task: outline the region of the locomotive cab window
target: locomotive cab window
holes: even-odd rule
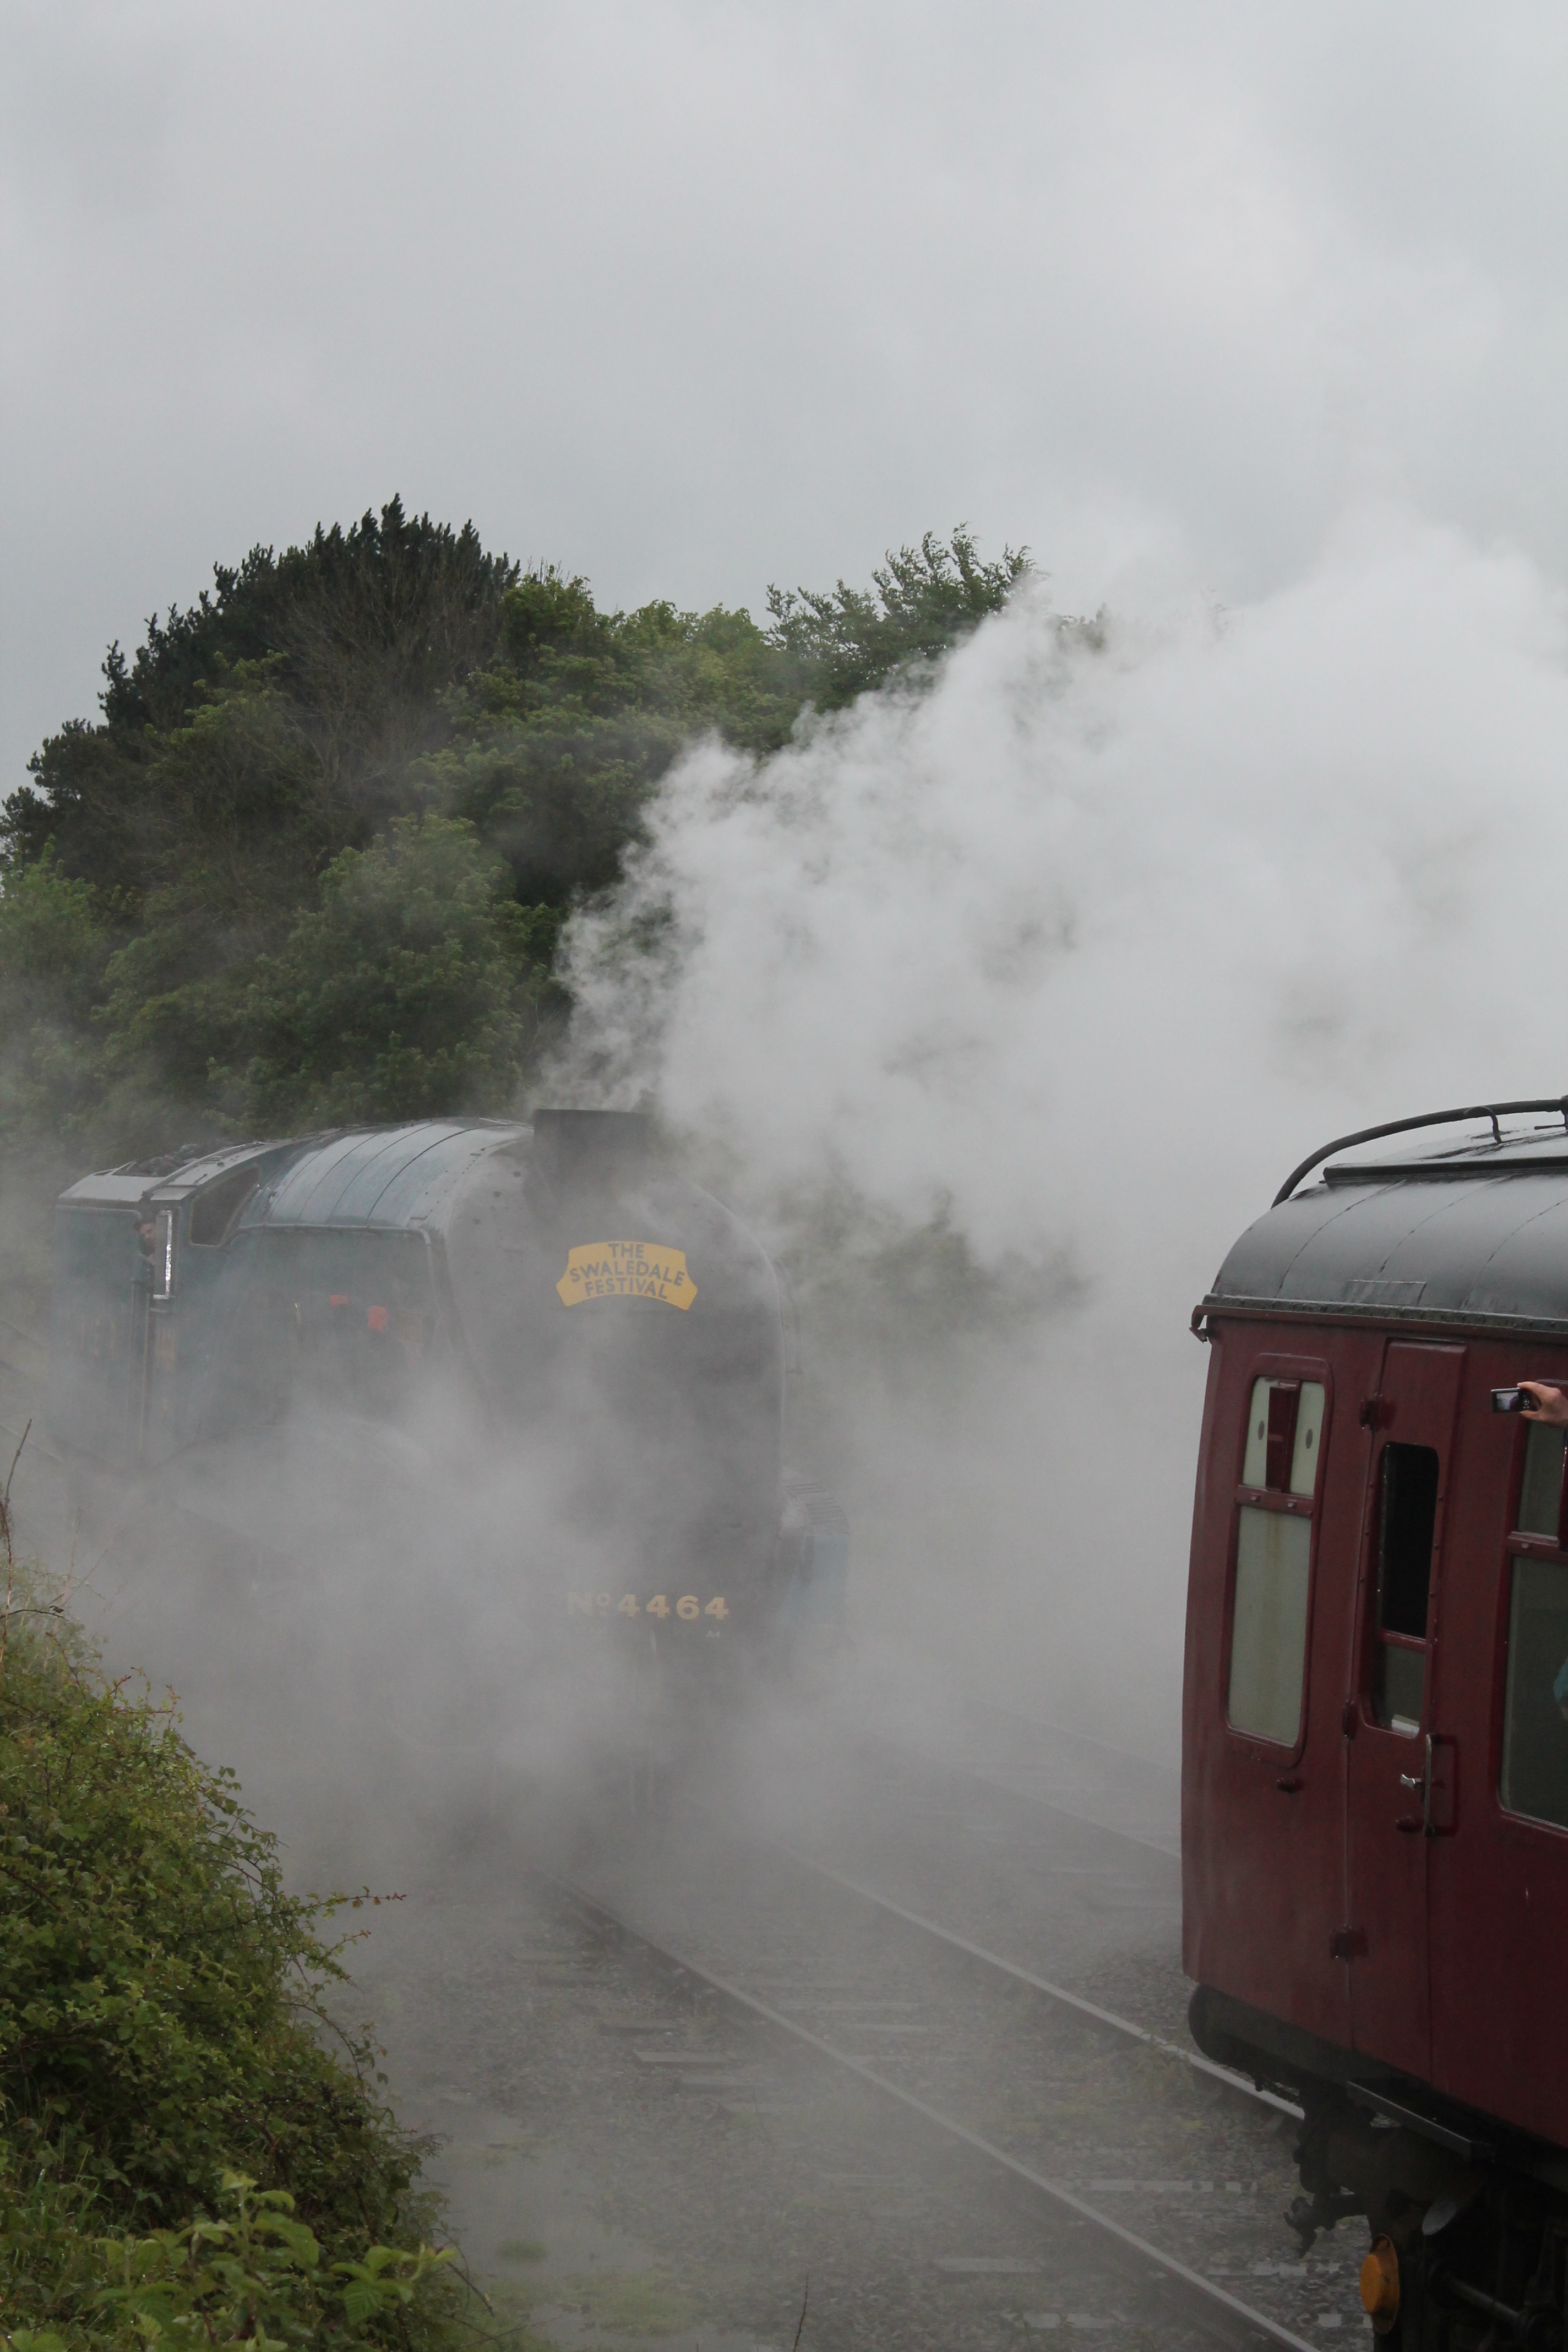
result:
[[[1506,1684],[1500,1795],[1505,1809],[1533,1819],[1568,1829],[1568,1560],[1540,1557],[1544,1548],[1563,1551],[1564,1431],[1537,1423],[1528,1427],[1510,1574]]]
[[[187,1237],[194,1247],[219,1248],[230,1238],[249,1199],[258,1188],[258,1179],[253,1167],[246,1166],[232,1171],[198,1195],[192,1207]]]
[[[1389,1442],[1384,1445],[1379,1473],[1375,1608],[1371,1665],[1371,1697],[1375,1721],[1386,1727],[1412,1737],[1419,1730],[1424,1704],[1428,1598],[1439,1479],[1438,1454],[1429,1446]]]
[[[1322,1382],[1258,1377],[1252,1384],[1237,1503],[1226,1717],[1233,1729],[1289,1748],[1300,1735],[1305,1664],[1313,1508],[1324,1425],[1326,1391]]]

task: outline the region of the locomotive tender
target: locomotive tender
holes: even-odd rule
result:
[[[795,1622],[833,1622],[843,1611],[848,1530],[831,1497],[782,1466],[787,1325],[779,1276],[756,1240],[718,1200],[658,1162],[639,1114],[546,1109],[526,1123],[458,1118],[255,1143],[129,1166],[82,1179],[58,1202],[47,1423],[60,1448],[123,1475],[164,1477],[204,1453],[297,1419],[319,1427],[347,1416],[425,1437],[432,1464],[478,1428],[492,1461],[531,1452],[549,1501],[517,1535],[549,1591],[519,1597],[657,1646],[743,1643]]]
[[[1568,1497],[1563,1429],[1493,1408],[1492,1392],[1531,1379],[1568,1388],[1568,1098],[1439,1113],[1343,1138],[1304,1162],[1229,1254],[1193,1323],[1211,1349],[1194,1505],[1184,1690],[1184,1957],[1199,2048],[1301,2104],[1300,2236],[1364,2213],[1372,2235],[1361,2291],[1377,2336],[1411,2352],[1568,2344]],[[1385,1138],[1479,1119],[1481,1132],[1388,1146]]]

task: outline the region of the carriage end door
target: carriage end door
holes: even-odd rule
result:
[[[1347,1741],[1347,1920],[1336,1944],[1349,1973],[1352,2040],[1357,2050],[1424,2079],[1430,2072],[1430,2015],[1426,1927],[1427,1838],[1424,1833],[1427,1749],[1444,1535],[1458,1402],[1466,1350],[1458,1347],[1391,1341],[1386,1347],[1377,1391],[1361,1408],[1372,1438],[1364,1507],[1354,1684],[1345,1713]]]

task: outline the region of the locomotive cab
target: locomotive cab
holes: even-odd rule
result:
[[[1303,2241],[1354,2213],[1371,2227],[1363,2294],[1377,2334],[1410,2348],[1568,2341],[1568,2036],[1562,2026],[1568,1952],[1568,1545],[1563,1431],[1492,1405],[1524,1379],[1568,1387],[1568,1105],[1543,1102],[1441,1114],[1342,1139],[1308,1161],[1230,1253],[1193,1321],[1211,1354],[1194,1506],[1184,1700],[1184,1956],[1199,2047],[1300,2104],[1302,2196],[1290,2216]],[[1390,1147],[1390,1136],[1479,1118],[1483,1132]]]
[[[200,1386],[214,1297],[227,1264],[226,1246],[267,1174],[296,1147],[262,1144],[144,1160],[84,1178],[63,1193],[56,1208],[51,1304],[49,1426],[57,1444],[118,1472],[157,1465],[184,1441]]]

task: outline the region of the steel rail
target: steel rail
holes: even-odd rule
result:
[[[1216,2314],[1284,2352],[1321,2352],[1321,2348],[1248,2305],[1213,2281],[1103,2213],[1060,2183],[1052,2180],[881,2074],[868,2061],[850,2055],[741,1988],[652,1936],[569,1880],[549,1872],[540,1874],[594,1919],[637,1942],[665,1963],[681,1970],[728,2002],[814,2052],[1024,2183],[1073,2218],[1089,2224],[1159,2273],[1212,2317]]]
[[[1008,1979],[1022,1985],[1100,2028],[1174,2057],[1198,2074],[1250,2102],[1300,2122],[1304,2116],[1300,2105],[1258,2085],[1252,2080],[1103,2007],[900,1905],[868,1886],[817,1861],[788,1843],[762,1832],[756,1841],[796,1865]],[[1123,1832],[1105,1832],[1138,1845],[1141,1851],[1164,1853]],[[718,1819],[718,1811],[710,1801],[689,1799],[698,1810]],[[1067,1819],[1082,1822],[1086,1817],[1052,1806]]]
[[[1258,2087],[1247,2078],[1205,2057],[1017,1965],[829,1868],[780,1841],[767,1839],[766,1843],[796,1864],[1015,1982],[1019,1983],[1103,2029],[1179,2059],[1190,2068],[1250,2101],[1297,2120],[1302,2119],[1302,2107]]]

